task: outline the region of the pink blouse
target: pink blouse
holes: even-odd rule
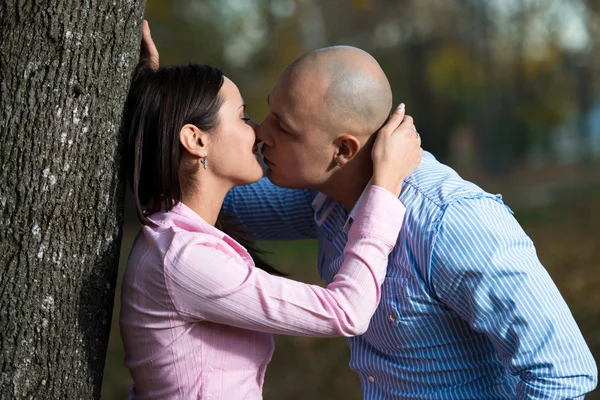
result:
[[[370,186],[366,192],[366,198],[349,232],[342,267],[332,283],[325,288],[271,275],[255,267],[252,259],[243,247],[181,203],[170,211],[153,214],[150,218],[153,224],[142,228],[135,241],[129,257],[122,288],[120,327],[126,355],[125,361],[134,381],[130,395],[138,399],[261,399],[265,370],[271,358],[274,346],[271,334],[283,334],[324,337],[360,335],[365,332],[379,302],[381,286],[386,274],[387,258],[397,240],[405,210],[401,202],[390,192],[380,187]]]

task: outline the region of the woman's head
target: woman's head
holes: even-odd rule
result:
[[[162,209],[169,211],[180,201],[184,192],[198,193],[198,185],[205,184],[218,185],[227,190],[233,186],[251,183],[261,178],[263,172],[258,160],[258,152],[255,132],[256,124],[247,117],[244,103],[237,87],[216,68],[205,65],[193,65],[165,68],[155,71],[142,60],[136,69],[126,104],[123,127],[128,136],[127,169],[129,181],[133,191],[138,217],[143,224],[149,223],[147,215]],[[216,226],[244,246],[252,257],[257,267],[275,275],[285,275],[275,269],[261,257],[261,251],[255,246],[250,237],[231,216],[219,215]]]
[[[129,136],[128,173],[140,219],[143,223],[147,222],[143,210],[148,214],[164,208],[169,210],[181,199],[183,191],[195,192],[201,181],[208,182],[202,178],[211,175],[210,183],[221,185],[225,188],[254,182],[262,177],[262,169],[258,161],[254,122],[247,117],[243,100],[236,86],[216,68],[205,65],[193,65],[165,68],[154,71],[141,65],[136,72],[128,97],[124,122],[125,131]]]

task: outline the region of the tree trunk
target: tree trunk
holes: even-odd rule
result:
[[[0,398],[71,399],[99,398],[111,318],[122,229],[124,186],[123,156],[125,143],[119,128],[123,106],[133,68],[138,59],[144,1],[108,0],[83,1],[0,0],[0,269]]]

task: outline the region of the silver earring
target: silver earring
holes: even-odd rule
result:
[[[204,167],[204,169],[208,169],[208,162],[207,158],[204,158],[203,162],[202,160],[202,163]]]
[[[337,162],[337,166],[340,167],[342,166],[342,163],[341,162]]]

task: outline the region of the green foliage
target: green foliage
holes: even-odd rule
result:
[[[175,2],[148,0],[146,13],[164,65],[193,62],[213,64],[221,68],[239,87],[247,103],[250,115],[259,122],[267,115],[266,97],[283,69],[298,56],[316,47],[338,44],[347,44],[363,48],[375,56],[389,76],[397,102],[404,102],[423,134],[423,145],[443,160],[452,159],[452,141],[457,132],[467,130],[474,134],[476,159],[488,171],[509,171],[516,161],[523,160],[536,148],[544,160],[552,159],[552,132],[558,127],[587,113],[597,92],[593,79],[598,76],[596,55],[585,49],[594,49],[600,19],[594,7],[586,14],[576,14],[576,3],[535,0],[503,6],[473,0],[376,2],[369,0],[338,0],[330,2],[311,0],[183,0]],[[564,44],[562,25],[569,24],[587,24],[589,47],[577,50]],[[595,65],[588,83],[582,78],[577,65]],[[572,137],[584,137],[589,133],[572,131]],[[571,124],[576,130],[584,125]]]

